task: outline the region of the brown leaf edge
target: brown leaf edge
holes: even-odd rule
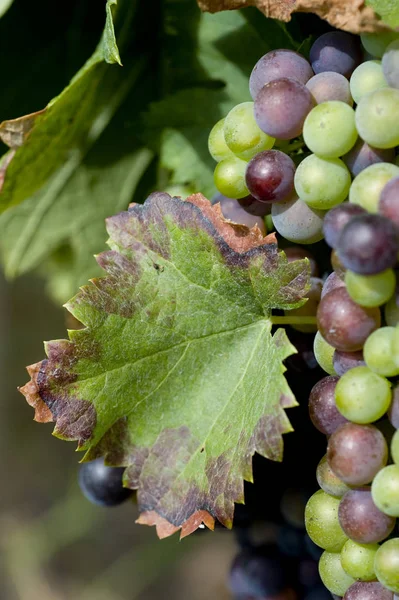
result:
[[[251,6],[257,7],[265,16],[286,22],[290,21],[293,13],[298,12],[313,13],[327,21],[336,28],[357,34],[367,32],[376,32],[388,29],[371,8],[366,5],[364,0],[197,0],[201,10],[213,13],[225,10],[240,9]]]
[[[59,406],[53,402],[49,405],[43,400],[40,382],[46,369],[47,359],[26,367],[31,380],[26,384],[18,389],[25,397],[29,405],[35,409],[34,420],[41,423],[56,422],[54,434],[59,435],[64,440],[78,440],[78,449],[89,439],[95,425],[96,416],[92,404],[84,400],[67,401],[60,399]],[[250,229],[243,225],[236,224],[225,219],[218,204],[212,206],[208,200],[201,194],[194,194],[185,200],[199,208],[205,217],[210,221],[221,236],[235,252],[245,253],[252,249],[263,245],[276,244],[276,239],[274,233],[264,237],[256,225]],[[156,527],[157,534],[160,539],[170,536],[180,530],[180,540],[192,533],[203,524],[211,530],[215,528],[215,517],[204,509],[199,509],[188,517],[183,523],[176,525],[172,523],[153,510],[149,510],[142,512],[136,522]],[[278,437],[292,430],[288,420],[281,421],[278,416],[273,424],[274,432]],[[296,406],[295,398],[282,395],[280,401],[280,407],[284,409]],[[100,443],[88,453],[90,460],[104,455]],[[114,464],[120,466],[126,466],[126,458],[119,456],[118,461],[108,460],[109,464]],[[275,455],[273,460],[281,460],[281,456]],[[264,429],[262,418],[258,426]],[[243,498],[235,501],[242,502]],[[277,346],[279,341],[275,339]]]

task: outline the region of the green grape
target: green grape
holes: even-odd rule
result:
[[[358,135],[355,124],[355,111],[347,103],[339,101],[327,101],[316,106],[310,111],[304,123],[303,134],[304,140],[309,149],[319,157],[328,158],[337,158],[344,155],[353,147],[356,142]]]
[[[373,481],[371,490],[373,501],[379,510],[392,517],[399,517],[399,466],[395,464],[384,467],[378,472]]]
[[[214,172],[214,182],[216,187],[220,193],[229,198],[236,199],[240,199],[250,194],[245,182],[245,175],[247,164],[246,162],[234,156],[218,163]]]
[[[254,115],[253,102],[245,102],[236,106],[229,112],[224,121],[224,138],[227,145],[232,152],[241,159],[249,161],[256,154],[262,151],[271,149],[274,145],[275,139],[269,136],[260,129],[256,123]]]
[[[371,60],[363,63],[358,66],[353,73],[350,79],[350,86],[351,94],[356,103],[365,95],[383,87],[389,86],[383,74],[381,61],[377,60]]]
[[[340,500],[327,494],[322,490],[318,490],[309,500],[305,509],[305,524],[308,535],[314,543],[322,548],[331,552],[339,552],[348,538],[343,531],[339,523],[338,516],[338,511]]]
[[[349,539],[345,544],[341,551],[341,565],[345,572],[356,580],[365,581],[370,581],[375,579],[374,560],[376,553],[379,548],[379,544],[359,544]]]
[[[318,483],[322,490],[331,496],[340,498],[351,489],[335,475],[328,463],[326,454],[321,460],[318,465],[316,471],[316,478]]]
[[[399,324],[399,308],[396,301],[396,295],[393,295],[387,303],[384,308],[384,314],[387,325],[394,327]]]
[[[335,389],[335,394],[336,406],[343,416],[350,421],[359,424],[369,424],[381,418],[387,411],[390,405],[392,396],[390,383],[386,378],[379,375],[366,366],[361,366],[350,369],[339,380]]]
[[[396,538],[389,540],[382,544],[376,554],[374,567],[377,577],[381,584],[393,592],[399,595],[399,538]]]
[[[296,191],[300,199],[311,207],[316,209],[327,210],[343,202],[347,197],[351,183],[351,178],[349,170],[343,162],[337,158],[327,159],[321,158],[313,154],[304,159],[299,165],[296,171],[294,181]],[[349,106],[345,105],[351,110]]]
[[[360,275],[348,270],[345,274],[345,283],[349,294],[354,301],[359,304],[366,307],[376,307],[386,303],[391,297],[395,291],[396,281],[395,275],[393,269],[389,269],[380,273],[373,275]]]
[[[399,375],[399,368],[395,363],[392,356],[392,342],[396,329],[393,327],[386,326],[388,327],[383,327],[373,332],[366,341],[363,351],[366,364],[373,372],[386,377],[393,377]]]
[[[315,334],[313,349],[315,356],[318,363],[323,370],[330,375],[336,375],[335,369],[333,365],[333,357],[335,350],[335,348],[328,344],[321,335],[319,331]]]
[[[225,119],[221,119],[215,124],[210,133],[208,140],[208,146],[209,152],[213,159],[217,162],[230,158],[234,157],[234,154],[227,145],[225,141],[224,134],[224,125]]]
[[[369,54],[378,58],[382,57],[388,45],[399,37],[399,34],[394,31],[387,31],[380,33],[365,33],[360,36],[362,45]]]
[[[341,562],[341,556],[339,552],[329,552],[325,551],[322,555],[319,562],[319,571],[320,577],[324,585],[331,593],[339,596],[343,596],[347,590],[356,580],[347,574],[342,567]]]
[[[374,213],[378,213],[378,206],[381,193],[387,182],[393,178],[399,176],[399,167],[390,163],[377,163],[368,167],[359,173],[355,178],[352,183],[349,194],[349,201],[358,204],[368,211]]]
[[[399,465],[399,430],[396,430],[396,431],[392,438],[391,445],[391,455],[394,462],[398,467]]]
[[[399,90],[390,87],[386,87],[370,93],[362,97],[357,105],[355,117],[357,130],[361,138],[371,146],[384,149],[393,148],[399,144]]]

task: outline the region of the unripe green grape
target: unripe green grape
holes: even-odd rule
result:
[[[399,375],[399,368],[394,361],[392,355],[392,345],[393,339],[396,329],[393,327],[383,327],[371,333],[366,342],[363,349],[365,363],[373,372],[386,377],[393,377]]]
[[[354,301],[362,306],[371,307],[376,307],[385,304],[392,296],[395,290],[396,284],[396,280],[394,272],[391,268],[374,275],[361,275],[348,270],[345,275],[345,283],[349,294]]]
[[[399,538],[396,538],[389,540],[382,544],[376,554],[374,567],[377,577],[381,584],[393,592],[399,595]]]
[[[234,154],[227,145],[224,136],[224,125],[225,119],[220,119],[214,126],[211,131],[209,135],[208,142],[208,146],[209,152],[213,159],[217,162],[219,162],[225,159],[234,157]]]
[[[351,95],[357,104],[363,96],[380,88],[389,86],[383,74],[381,61],[377,60],[371,60],[363,63],[358,66],[353,73],[350,79],[350,85]]]
[[[312,154],[304,159],[299,165],[296,171],[294,179],[294,183],[296,191],[300,199],[313,209],[327,210],[343,202],[347,197],[351,183],[351,178],[350,173],[343,161],[337,158],[325,159]],[[352,110],[349,106],[345,104],[349,110]]]
[[[382,149],[393,148],[399,144],[399,120],[397,116],[399,112],[399,90],[389,87],[385,87],[370,93],[362,97],[357,105],[355,118],[357,130],[361,138],[373,147]]]
[[[319,157],[328,158],[337,158],[349,152],[356,142],[358,135],[355,124],[355,112],[347,103],[339,101],[326,101],[314,107],[307,116],[304,123],[303,134],[304,140],[309,149]]]
[[[316,360],[320,366],[324,371],[330,375],[337,375],[333,364],[333,357],[335,350],[335,348],[327,343],[318,331],[315,336],[313,348]]]
[[[331,496],[338,498],[342,498],[346,492],[351,489],[342,481],[335,474],[332,470],[328,463],[326,454],[321,460],[318,465],[316,471],[316,478],[319,485],[325,493]]]
[[[379,544],[359,544],[349,539],[345,544],[341,551],[341,565],[345,572],[356,580],[365,581],[375,580],[374,561],[376,553],[379,548]]]
[[[329,552],[325,551],[322,555],[319,562],[319,571],[320,577],[324,585],[331,593],[339,596],[343,596],[347,590],[356,580],[347,574],[342,567],[341,562],[341,556],[339,552]]]
[[[360,35],[361,42],[366,51],[371,55],[381,59],[388,45],[392,42],[399,38],[399,34],[397,32],[389,30],[390,31],[386,31],[378,33],[365,33]]]
[[[393,436],[392,438],[391,445],[391,455],[394,462],[398,467],[399,465],[399,430],[397,430]]]
[[[265,133],[260,129],[255,120],[254,113],[254,102],[244,102],[234,107],[228,114],[225,119],[223,128],[225,141],[230,150],[237,156],[242,159],[248,161],[259,152],[270,149],[274,146],[275,139]]]
[[[396,299],[396,295],[393,295],[387,303],[384,308],[384,312],[385,320],[388,326],[394,327],[399,324],[399,308]]]
[[[390,163],[376,163],[368,167],[359,173],[355,178],[352,183],[349,194],[349,201],[359,205],[369,212],[373,213],[377,213],[381,193],[387,182],[393,178],[399,176],[399,167]]]
[[[381,418],[387,411],[390,405],[392,396],[390,383],[386,378],[374,373],[371,369],[366,366],[360,366],[349,370],[340,378],[335,389],[335,394],[336,406],[343,416],[350,421],[359,424],[369,424]]]
[[[399,466],[395,464],[383,468],[383,469],[378,472],[373,481],[371,491],[373,500],[378,509],[387,515],[393,517],[399,517]]]
[[[338,516],[338,508],[341,500],[327,494],[322,490],[318,490],[309,500],[305,509],[305,524],[308,535],[314,543],[322,548],[331,552],[339,552],[348,538],[343,531],[339,523]]]
[[[399,324],[395,327],[395,331],[392,337],[392,342],[391,346],[392,354],[392,358],[395,363],[395,364],[399,366]]]
[[[245,183],[245,175],[247,164],[246,162],[234,156],[232,158],[228,158],[218,163],[214,172],[214,179],[215,185],[219,192],[228,198],[239,199],[249,195],[249,191]]]

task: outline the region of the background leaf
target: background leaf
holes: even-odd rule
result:
[[[399,6],[397,0],[366,0],[366,4],[372,8],[382,19],[389,27],[394,28],[399,28]]]

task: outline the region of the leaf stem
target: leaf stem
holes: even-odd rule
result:
[[[292,316],[286,315],[288,316],[271,316],[270,319],[273,325],[317,325],[317,318],[314,316],[307,316],[309,317],[301,316]]]

